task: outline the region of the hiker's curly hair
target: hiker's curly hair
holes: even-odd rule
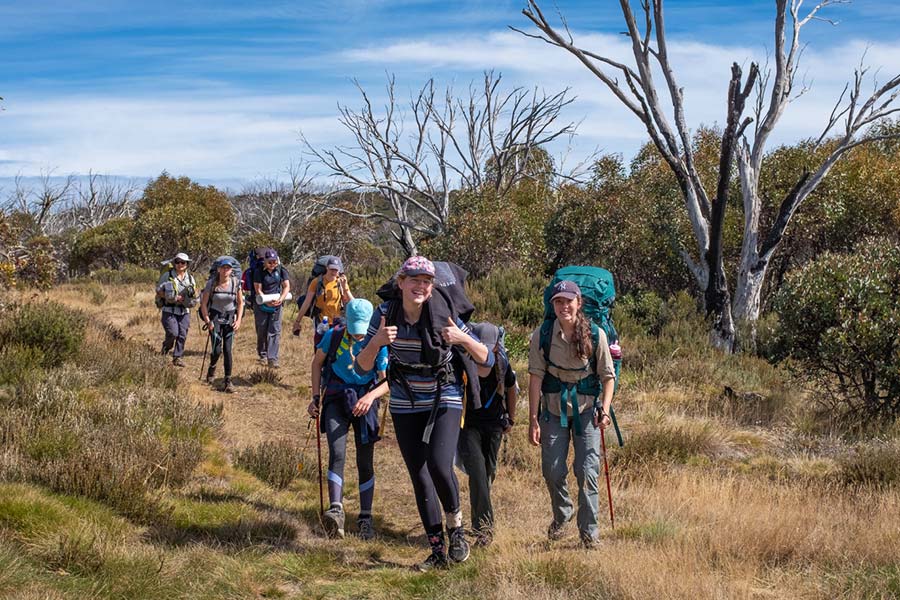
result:
[[[576,314],[572,344],[572,352],[575,357],[583,359],[589,359],[593,352],[592,338],[591,333],[591,325],[583,311],[580,304]]]

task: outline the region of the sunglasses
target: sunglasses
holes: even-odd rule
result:
[[[177,260],[173,261],[173,264],[187,264],[186,261],[180,260]]]

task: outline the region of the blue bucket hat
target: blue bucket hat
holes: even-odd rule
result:
[[[346,306],[346,317],[347,323],[346,327],[349,334],[354,335],[366,335],[374,310],[372,303],[365,299],[357,298],[349,302]]]

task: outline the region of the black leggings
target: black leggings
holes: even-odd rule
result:
[[[360,490],[360,507],[362,512],[367,514],[371,512],[374,481],[374,442],[363,445],[360,427],[365,427],[360,418],[348,418],[339,404],[343,399],[333,399],[327,398],[324,403],[321,418],[329,446],[328,481],[329,499],[331,503],[342,503],[343,491],[343,479],[346,455],[347,435],[351,425],[354,431],[354,438],[356,450],[356,460]],[[378,411],[377,403],[371,408]]]
[[[429,416],[429,412],[406,414],[392,413],[396,437],[411,478],[419,514],[427,536],[442,533],[443,525],[442,507],[444,512],[453,513],[460,509],[458,482],[454,470],[454,461],[460,429],[461,409],[439,408],[429,444],[423,443],[422,438]]]
[[[233,357],[232,353],[234,334],[234,330],[232,325],[221,324],[216,326],[213,331],[212,338],[212,348],[210,358],[210,370],[216,365],[220,355],[224,353],[224,365],[225,377],[228,378],[232,375]]]

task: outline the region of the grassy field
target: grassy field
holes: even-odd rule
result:
[[[349,531],[344,541],[324,539],[318,517],[315,443],[306,418],[311,350],[309,321],[301,337],[283,336],[281,368],[274,377],[256,366],[251,316],[236,337],[236,394],[220,393],[199,381],[204,339],[195,320],[188,340],[187,367],[177,371],[157,355],[162,330],[147,286],[75,284],[53,290],[52,299],[79,311],[87,325],[79,355],[17,387],[17,382],[0,385],[0,593],[3,598],[761,598],[900,598],[900,451],[896,435],[884,434],[881,443],[852,441],[836,436],[814,416],[812,397],[793,388],[784,375],[755,357],[721,355],[706,348],[702,323],[686,312],[656,337],[643,336],[623,321],[626,364],[616,405],[627,445],[609,449],[617,528],[604,527],[599,548],[583,551],[574,532],[560,542],[548,543],[549,502],[539,469],[539,451],[525,443],[525,398],[516,427],[504,444],[494,496],[499,527],[494,544],[448,572],[420,574],[409,568],[427,553],[409,481],[390,427],[376,451],[376,541],[364,542],[353,535],[357,482],[353,467],[345,472]],[[297,476],[283,488],[275,468],[298,466]],[[38,304],[45,295],[25,292],[7,301]],[[26,351],[3,349],[8,366]],[[465,509],[468,513],[466,478],[461,476]]]

